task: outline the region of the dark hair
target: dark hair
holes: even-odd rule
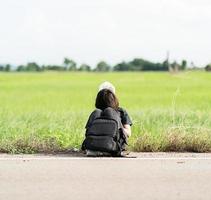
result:
[[[107,89],[102,89],[104,90],[99,91],[96,98],[95,107],[99,109],[103,110],[108,107],[110,107],[116,110],[117,110],[119,106],[119,102],[117,98],[114,93],[111,92],[111,91]]]

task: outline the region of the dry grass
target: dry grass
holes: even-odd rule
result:
[[[132,148],[134,151],[143,152],[158,152],[156,151],[169,152],[173,151],[176,152],[211,152],[211,130],[209,129],[205,129],[201,128],[197,129],[191,128],[186,129],[183,127],[174,127],[176,128],[171,128],[164,133],[159,136],[159,138],[147,133],[144,134],[138,138]]]
[[[15,140],[10,140],[2,142],[2,143],[0,147],[0,152],[9,153],[43,153],[41,152],[50,153],[57,152],[62,150],[61,146],[56,138],[51,137],[44,139],[41,140],[37,138],[31,137],[27,138],[19,138]]]

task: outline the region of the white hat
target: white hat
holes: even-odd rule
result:
[[[115,94],[115,87],[112,85],[113,84],[107,81],[104,82],[99,85],[99,91],[104,90],[102,89],[107,89],[111,91],[111,92]]]

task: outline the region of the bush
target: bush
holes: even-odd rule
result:
[[[205,68],[206,71],[211,71],[211,64],[208,64]]]

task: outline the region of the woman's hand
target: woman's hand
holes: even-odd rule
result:
[[[131,136],[131,126],[127,124],[125,124],[124,126],[123,124],[124,130],[124,132],[128,138]]]

